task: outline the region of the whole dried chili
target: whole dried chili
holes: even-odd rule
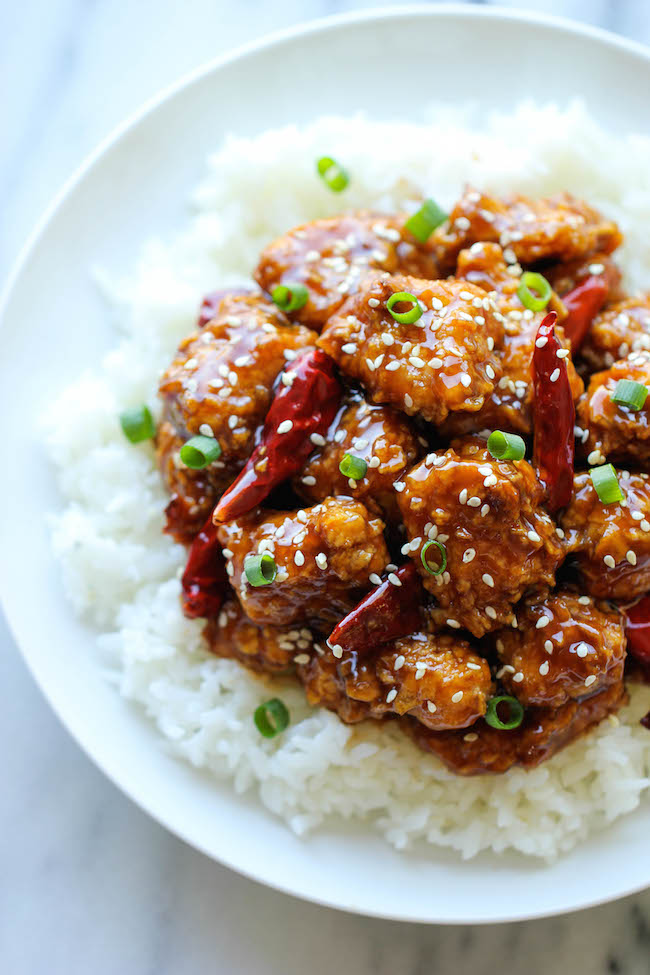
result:
[[[574,466],[574,438],[575,410],[565,357],[558,358],[558,352],[563,349],[555,335],[556,312],[551,312],[542,320],[537,333],[532,362],[534,389],[534,462],[538,475],[546,490],[548,509],[554,511],[568,504],[572,494]]]
[[[215,616],[219,611],[228,588],[228,580],[225,561],[216,537],[216,529],[210,517],[192,543],[182,580],[183,599],[182,604],[184,614],[190,618]]]
[[[609,284],[604,275],[591,275],[561,298],[567,312],[567,318],[563,321],[563,326],[566,337],[570,340],[573,353],[579,349],[588,332],[594,317],[604,305],[610,290]]]
[[[249,511],[262,502],[273,488],[299,471],[314,446],[310,435],[326,433],[337,412],[341,394],[341,386],[335,374],[334,360],[319,348],[302,352],[285,371],[266,418],[259,443],[238,477],[222,496],[213,513],[215,523],[231,520]]]
[[[422,590],[420,578],[414,563],[409,562],[390,575],[397,577],[398,585],[389,577],[361,600],[358,604],[335,628],[328,639],[330,646],[340,645],[344,651],[363,654],[378,644],[407,635],[419,629],[421,622],[420,610]]]

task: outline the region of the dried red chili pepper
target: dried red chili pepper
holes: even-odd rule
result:
[[[223,299],[227,297],[235,297],[244,296],[251,293],[253,289],[249,288],[242,287],[217,290],[207,293],[203,299],[200,309],[197,324],[200,329],[206,326],[216,315],[220,304]]]
[[[420,612],[422,589],[419,575],[413,562],[409,562],[394,573],[402,585],[396,585],[388,579],[384,581],[361,600],[355,608],[338,624],[327,641],[332,646],[340,645],[346,652],[364,653],[378,644],[407,635],[419,629],[421,622]]]
[[[303,352],[287,368],[284,375],[293,377],[289,386],[280,383],[266,418],[259,443],[238,477],[222,496],[213,513],[214,522],[221,522],[233,519],[249,511],[264,500],[273,488],[299,471],[313,448],[311,434],[325,434],[336,414],[341,396],[341,387],[335,374],[334,360],[319,348]]]
[[[561,298],[568,314],[562,325],[566,336],[571,342],[572,351],[576,353],[587,335],[593,319],[604,305],[610,290],[609,283],[603,275],[591,275]]]
[[[210,517],[192,543],[182,581],[183,598],[182,605],[184,614],[190,618],[215,616],[219,611],[228,587],[228,580],[225,561],[216,537],[216,529]]]
[[[650,670],[650,594],[642,598],[634,605],[628,608],[626,612],[627,618],[626,626],[627,648],[630,656],[638,663]]]
[[[548,507],[553,512],[569,503],[573,489],[575,410],[565,357],[559,359],[557,354],[562,348],[555,335],[556,312],[551,312],[544,318],[537,332],[532,364],[534,387],[534,463],[539,477],[546,489]]]

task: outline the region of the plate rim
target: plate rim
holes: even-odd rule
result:
[[[587,38],[650,62],[650,46],[566,17],[529,10],[445,2],[433,6],[421,3],[354,10],[302,22],[271,32],[206,61],[156,92],[120,122],[90,151],[56,192],[20,248],[6,278],[0,294],[0,335],[5,325],[5,317],[14,289],[39,242],[60,209],[79,184],[107,152],[160,106],[185,89],[227,66],[283,43],[330,30],[372,21],[420,17],[431,20],[452,16],[467,20],[508,21],[520,24],[548,26],[578,38]],[[17,650],[46,702],[77,746],[117,789],[158,824],[199,852],[250,880],[293,897],[336,910],[360,915],[410,923],[431,924],[491,924],[538,919],[585,910],[650,888],[650,880],[625,885],[615,892],[591,897],[570,908],[563,907],[474,917],[450,916],[437,920],[371,908],[343,906],[328,898],[299,891],[278,879],[260,878],[259,874],[232,861],[225,849],[218,855],[180,825],[170,823],[170,817],[152,807],[146,796],[139,795],[130,783],[125,783],[78,738],[67,717],[54,702],[18,636],[19,626],[8,605],[3,586],[0,590],[0,605]]]

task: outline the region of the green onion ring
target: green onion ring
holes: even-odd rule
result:
[[[623,501],[623,494],[619,484],[616,471],[612,464],[605,464],[590,469],[590,474],[593,485],[600,501],[605,505]]]
[[[278,284],[271,293],[272,300],[283,312],[290,312],[298,310],[308,302],[309,294],[307,287],[300,283]]]
[[[521,437],[515,434],[511,434],[496,430],[491,433],[487,442],[487,448],[492,457],[499,460],[522,460],[525,455],[525,442]]]
[[[491,698],[488,703],[485,718],[486,723],[497,730],[513,730],[519,727],[523,721],[524,713],[524,709],[520,702],[514,697],[509,695],[501,695]],[[505,722],[499,717],[497,708],[501,704],[507,704],[509,709],[509,719]]]
[[[438,205],[433,199],[427,197],[421,207],[406,221],[405,226],[408,231],[422,243],[426,242],[434,230],[446,220],[448,216]]]
[[[548,281],[540,273],[528,271],[522,275],[517,294],[523,305],[534,312],[541,311],[546,308],[552,296],[552,288]]]
[[[351,454],[345,453],[339,465],[339,470],[345,477],[353,479],[357,481],[362,480],[366,474],[368,467],[366,461],[361,458]]]
[[[197,470],[202,469],[218,459],[221,454],[221,448],[216,438],[199,435],[191,438],[180,448],[180,458],[184,465],[191,469]]]
[[[253,716],[254,722],[259,732],[266,738],[272,738],[286,729],[290,722],[290,715],[288,710],[284,703],[278,698],[273,698],[260,705],[255,711]]]
[[[135,444],[153,438],[155,431],[155,426],[152,415],[149,409],[145,404],[125,411],[120,414],[119,419],[123,433],[131,443]]]
[[[648,388],[644,385],[638,382],[632,380],[620,379],[611,395],[612,401],[618,405],[626,407],[632,411],[636,412],[642,409],[645,403],[648,393]]]
[[[396,292],[385,303],[387,309],[391,315],[398,323],[409,324],[416,322],[422,316],[423,312],[418,300],[414,295],[406,292]],[[411,303],[412,307],[407,312],[401,313],[393,311],[394,306],[402,302]]]
[[[436,540],[430,540],[426,542],[421,551],[421,557],[422,565],[429,574],[436,576],[443,573],[447,565],[447,555],[445,546],[440,542]],[[441,563],[437,568],[433,568],[426,558],[426,554],[432,547],[436,547],[440,553],[441,559]]]
[[[269,585],[275,580],[277,573],[277,566],[275,560],[271,554],[267,552],[256,554],[250,554],[245,557],[244,564],[244,572],[250,585],[254,587],[260,587]]]
[[[330,157],[325,156],[319,158],[316,164],[318,174],[332,191],[338,193],[344,190],[349,185],[349,176],[346,170],[334,159]]]

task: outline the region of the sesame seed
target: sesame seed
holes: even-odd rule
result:
[[[536,628],[539,629],[545,628],[551,621],[550,617],[545,615],[541,615],[538,619],[536,623]]]
[[[575,651],[578,657],[583,658],[587,656],[589,652],[589,646],[585,642],[581,642],[576,645]]]
[[[382,353],[375,358],[374,363],[375,369],[379,368],[381,365],[384,359],[384,354]]]
[[[449,618],[446,621],[447,625],[451,627],[452,628],[458,629],[460,628],[460,624],[457,620]]]
[[[427,704],[427,708],[430,713],[435,713],[437,709],[437,707],[434,702],[428,700]]]
[[[650,532],[650,522],[649,522],[645,519],[643,519],[640,523],[640,528],[645,532]]]
[[[401,581],[398,576],[394,572],[390,572],[388,576],[388,581],[393,585],[397,587],[401,587],[402,585]]]
[[[517,683],[521,683],[524,679],[524,675],[522,672],[518,672],[513,675],[512,680]]]
[[[631,510],[630,515],[633,520],[640,521],[643,519],[643,513],[639,511],[632,511]]]
[[[615,560],[614,559],[611,555],[606,555],[603,560],[606,566],[610,568],[614,568],[616,564]]]
[[[486,367],[486,374],[490,380],[494,380],[495,378],[495,374],[494,370],[491,365],[488,364]]]
[[[308,664],[310,660],[309,654],[302,653],[297,655],[293,658],[295,663],[301,665]]]
[[[488,513],[490,509],[490,505],[486,503],[482,506],[481,511],[481,517],[485,517]]]
[[[487,338],[487,347],[489,351],[493,351],[494,347],[494,340],[491,336]]]
[[[485,612],[488,617],[493,620],[496,620],[497,616],[496,611],[491,605],[485,607]]]
[[[346,354],[354,354],[357,350],[357,345],[354,343],[345,343],[341,348],[342,352]]]
[[[239,422],[239,417],[234,415],[230,417],[229,416],[228,425],[231,430],[238,426]]]
[[[562,528],[556,527],[555,532],[558,537],[562,539],[566,538],[565,537],[565,534]]]
[[[379,307],[380,303],[381,302],[377,299],[372,297],[368,299],[368,305],[373,308]]]
[[[528,539],[533,542],[541,542],[541,538],[539,534],[533,530],[529,530],[527,534]]]
[[[352,489],[356,489],[358,485],[358,482],[353,478],[349,478],[348,481],[348,486]]]
[[[637,562],[637,558],[636,553],[632,550],[628,550],[626,554],[626,559],[631,565],[636,566]]]
[[[544,643],[544,647],[545,651],[549,654],[553,654],[553,644],[551,640],[546,640]]]
[[[550,382],[555,383],[559,377],[560,375],[560,370],[558,366],[551,374],[549,378],[550,378]]]
[[[561,348],[556,351],[556,357],[560,359],[566,358],[569,354],[569,350],[567,349]]]
[[[496,674],[497,679],[501,679],[506,673],[515,673],[515,668],[510,665],[506,664],[499,670]]]
[[[426,672],[426,667],[418,666],[415,672],[414,676],[416,680],[420,680],[425,676]]]
[[[468,662],[467,665],[468,669],[469,669],[476,671],[480,671],[482,667],[478,664],[472,662]]]
[[[587,459],[589,464],[594,465],[602,464],[604,459],[600,450],[597,448],[590,452]]]
[[[546,676],[549,672],[550,666],[548,661],[544,661],[539,668],[539,675]]]
[[[368,467],[374,469],[380,467],[380,460],[377,456],[372,456],[368,462]]]
[[[406,407],[408,408],[412,408],[413,406],[413,400],[411,396],[407,393],[406,393],[404,397],[404,402]]]
[[[393,483],[393,486],[396,491],[400,493],[403,492],[406,486],[404,482],[400,482],[398,481]]]
[[[463,488],[459,494],[459,500],[460,504],[464,505],[467,501],[468,493],[467,489]]]
[[[473,742],[478,740],[478,734],[474,732],[469,732],[463,736],[463,740],[467,742]]]
[[[317,446],[325,446],[326,442],[325,438],[321,434],[315,433],[310,434],[310,439],[313,444]]]
[[[471,385],[471,377],[466,373],[462,373],[460,377],[460,381],[462,385],[466,388]]]
[[[394,664],[394,670],[398,670],[401,669],[405,662],[405,658],[403,654],[399,654],[395,659]]]
[[[304,565],[305,559],[304,554],[300,551],[296,551],[294,555],[294,563],[298,566]]]
[[[468,498],[467,504],[468,506],[476,508],[480,507],[482,502],[480,498],[476,496]]]
[[[397,360],[393,360],[386,365],[385,368],[386,371],[398,371],[401,367],[401,362]]]
[[[327,555],[321,552],[316,555],[315,560],[318,567],[322,569],[326,569],[328,564],[327,559]]]
[[[214,433],[210,425],[206,423],[202,423],[199,428],[199,433],[206,437],[210,437],[214,438]]]
[[[343,649],[341,645],[337,644],[331,647],[333,655],[338,659],[341,659],[343,654]]]
[[[487,573],[482,574],[482,581],[488,586],[494,589],[494,581],[492,576]]]
[[[301,478],[302,483],[308,486],[314,486],[316,483],[316,478],[311,475],[307,475]]]
[[[453,703],[458,703],[462,700],[463,696],[463,691],[458,691],[452,695],[451,699]]]
[[[587,677],[584,682],[585,686],[588,687],[592,685],[596,680],[597,679],[595,674],[592,674]]]
[[[367,369],[368,367],[369,371],[374,372],[375,371],[375,367],[374,362],[373,360],[367,357],[365,361],[366,361]]]
[[[381,334],[382,343],[388,346],[392,346],[394,343],[394,337],[391,333],[385,332]]]
[[[424,360],[417,356],[410,356],[408,361],[412,365],[417,368],[421,368],[425,366]]]
[[[284,420],[278,425],[277,429],[277,433],[280,434],[288,433],[293,427],[293,421],[289,420]]]
[[[548,339],[548,338],[544,336],[543,336],[537,339],[536,340],[535,344],[537,348],[542,348],[547,345]]]
[[[376,573],[371,573],[369,576],[369,580],[371,584],[376,585],[376,586],[381,585],[382,581],[381,577]]]
[[[393,689],[391,689],[387,695],[386,700],[387,703],[391,703],[396,697],[397,695],[397,691],[394,687]]]
[[[469,548],[465,550],[462,559],[465,564],[469,563],[476,557],[476,552],[474,548]]]

